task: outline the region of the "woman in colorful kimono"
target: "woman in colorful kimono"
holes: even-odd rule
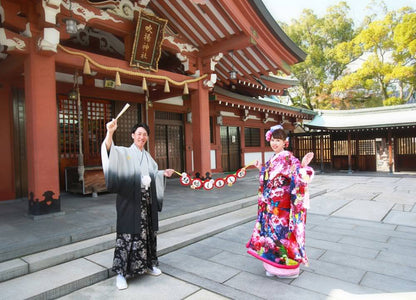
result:
[[[173,174],[174,170],[170,169],[159,171],[157,164],[144,147],[148,139],[150,131],[146,124],[136,124],[130,132],[134,143],[129,147],[114,146],[113,135],[117,128],[117,119],[106,124],[107,134],[101,148],[102,164],[108,190],[117,194],[116,204],[117,216],[117,233],[112,270],[118,274],[116,278],[116,285],[118,289],[124,289],[128,287],[126,277],[147,273],[156,276],[162,274],[158,268],[156,234],[158,227],[158,213],[161,209],[165,184],[164,176],[169,177]]]
[[[266,276],[277,276],[281,278],[296,278],[299,273],[299,263],[307,264],[308,260],[305,251],[305,231],[306,213],[309,203],[308,185],[314,173],[313,169],[307,166],[313,157],[313,153],[307,153],[301,162],[290,152],[283,149],[287,144],[287,136],[281,125],[272,126],[266,134],[266,138],[275,154],[263,166],[257,161],[255,165],[260,171],[259,183],[258,214],[252,235],[247,245],[248,253],[261,260],[266,270]]]

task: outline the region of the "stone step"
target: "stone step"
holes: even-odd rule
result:
[[[0,283],[1,299],[46,299],[59,297],[67,294],[84,287],[103,280],[112,276],[111,268],[113,255],[113,249],[106,250],[44,269],[15,278]],[[252,205],[234,210],[217,216],[161,233],[158,237],[158,256],[162,255],[198,241],[232,227],[255,219],[257,209],[257,205],[253,204]],[[39,260],[35,265],[40,266]],[[26,268],[30,269],[30,265]]]
[[[114,275],[111,270],[114,248],[115,232],[83,241],[51,249],[0,263],[0,279],[4,281],[0,283],[0,299],[47,299],[60,297],[87,286],[97,283]],[[160,221],[160,230],[158,236],[158,255],[161,256],[211,236],[238,225],[255,220],[257,213],[257,197],[250,197],[176,217]],[[321,191],[311,195],[312,198],[326,191]]]
[[[79,258],[109,249],[114,249],[115,233],[108,234],[73,243],[58,247],[53,248],[36,253],[24,256],[0,263],[0,282],[60,264]],[[242,199],[183,215],[160,221],[160,226],[159,235],[172,230],[179,228],[217,216],[230,212],[252,205],[256,202],[256,197],[250,197]]]

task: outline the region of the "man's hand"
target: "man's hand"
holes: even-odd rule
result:
[[[107,123],[106,126],[108,132],[112,133],[116,131],[117,127],[117,119],[113,119],[113,120]]]
[[[164,174],[165,177],[171,177],[174,172],[174,170],[172,169],[165,169]]]

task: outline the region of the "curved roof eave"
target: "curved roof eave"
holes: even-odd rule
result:
[[[298,47],[286,34],[281,28],[265,6],[262,0],[249,0],[253,8],[258,11],[259,15],[263,16],[265,23],[277,39],[282,42],[283,45],[301,62],[305,60],[307,55],[303,50]]]
[[[214,93],[217,93],[221,95],[230,97],[231,98],[241,100],[249,103],[261,105],[266,105],[272,107],[284,109],[312,116],[316,116],[317,112],[308,109],[289,106],[282,104],[274,102],[263,100],[247,96],[235,93],[232,92],[226,89],[216,86],[215,86],[213,90]]]
[[[261,75],[260,77],[265,80],[275,83],[279,84],[286,85],[294,86],[299,85],[299,81],[296,79],[287,79],[279,77],[273,76]]]

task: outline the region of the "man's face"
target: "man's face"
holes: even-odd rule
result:
[[[148,135],[146,130],[142,127],[138,127],[134,133],[132,134],[132,138],[134,142],[135,145],[141,150],[142,150],[148,139]]]

